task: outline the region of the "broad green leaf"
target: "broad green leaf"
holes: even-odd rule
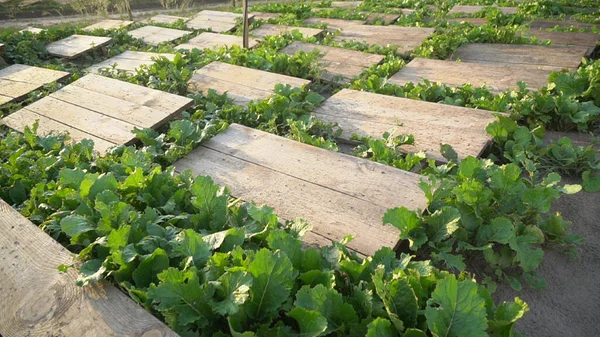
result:
[[[103,260],[99,259],[87,260],[89,261],[84,262],[79,271],[79,274],[76,283],[80,286],[84,286],[90,283],[98,282],[104,278],[104,272],[106,271],[106,267]]]
[[[386,282],[383,277],[384,273],[383,268],[378,268],[372,276],[373,283],[375,287],[377,294],[383,302],[392,322],[398,327],[398,324],[394,321],[400,319],[404,328],[415,327],[417,322],[417,317],[418,305],[416,296],[409,282],[403,274],[399,274],[398,277]],[[397,329],[402,332],[405,329]]]
[[[449,275],[438,283],[436,288],[433,292],[425,311],[428,326],[434,337],[487,337],[486,329],[488,328],[486,315],[485,300],[478,293],[477,284],[469,280],[458,281],[454,275]]]
[[[305,308],[296,307],[291,310],[288,314],[288,316],[293,318],[297,321],[300,331],[299,336],[306,337],[314,337],[321,336],[327,329],[327,319],[323,316],[317,311],[304,309]]]
[[[426,333],[419,329],[408,328],[410,329],[406,329],[406,330],[403,337],[427,337]]]
[[[216,290],[216,294],[219,299],[212,306],[215,312],[221,315],[232,315],[238,312],[239,308],[247,299],[249,295],[249,291],[253,281],[252,276],[242,271],[235,271],[231,272],[227,272],[218,279]]]
[[[178,234],[177,239],[177,246],[176,250],[189,259],[186,265],[190,265],[191,261],[199,270],[203,267],[211,256],[211,252],[208,246],[200,235],[192,229],[187,229]]]
[[[132,278],[138,288],[144,288],[148,287],[152,283],[158,283],[158,274],[169,267],[169,258],[164,250],[158,247],[152,254],[144,259],[133,273]]]
[[[365,337],[395,337],[399,335],[397,331],[389,320],[379,317],[368,324],[368,331]]]
[[[67,187],[75,190],[79,190],[80,186],[84,179],[86,174],[83,170],[65,168],[60,171],[59,177],[59,183]]]
[[[209,228],[213,231],[218,231],[223,229],[227,220],[227,211],[228,195],[224,189],[215,184],[211,178],[207,176],[198,176],[194,182],[190,189],[193,195],[192,204],[199,210],[203,220],[208,228]]]
[[[459,227],[459,222],[461,218],[461,213],[455,208],[446,206],[441,209],[436,211],[425,220],[428,225],[427,234],[430,240],[435,243],[438,243],[450,237]]]
[[[79,235],[88,232],[92,231],[96,228],[84,217],[79,216],[75,215],[64,217],[60,222],[61,230],[68,236],[71,238],[71,243],[76,243]]]
[[[441,152],[442,156],[450,162],[458,163],[458,155],[451,145],[447,144],[441,144]]]
[[[505,302],[498,306],[494,314],[493,320],[490,320],[490,331],[498,335],[505,336],[512,336],[512,331],[516,321],[522,318],[529,310],[528,305],[518,297],[516,297],[514,302]]]
[[[304,309],[318,312],[327,319],[327,328],[323,335],[336,331],[340,334],[348,333],[353,326],[358,323],[358,317],[353,307],[349,304],[344,302],[343,296],[334,289],[329,289],[320,284],[311,289],[309,286],[304,286],[297,292],[295,304],[296,306]]]
[[[404,207],[400,207],[387,210],[383,217],[383,224],[390,224],[401,230],[400,231],[400,239],[409,239],[409,233],[420,226],[420,220],[414,211],[411,211]]]
[[[112,173],[109,173],[100,175],[90,188],[88,196],[91,201],[95,200],[97,194],[107,191],[117,192],[118,187],[118,183],[116,179]]]
[[[444,252],[440,252],[437,257],[437,258],[442,260],[449,268],[453,268],[459,271],[464,271],[466,268],[466,264],[464,263],[463,256],[461,255],[457,255]]]
[[[582,185],[583,189],[588,192],[596,192],[600,191],[600,174],[594,174],[590,171],[585,171],[582,175],[582,180],[583,178]]]
[[[516,259],[521,267],[525,272],[536,271],[543,258],[544,253],[542,249],[532,247],[538,242],[538,238],[528,235],[524,236],[520,236],[514,237],[509,241],[510,248],[516,252]]]
[[[499,217],[492,220],[491,224],[481,226],[477,234],[477,238],[480,245],[484,244],[488,242],[497,242],[503,244],[507,244],[510,239],[514,237],[515,228],[511,221],[507,218],[503,217]]]

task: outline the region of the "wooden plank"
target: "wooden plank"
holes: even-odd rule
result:
[[[365,70],[374,65],[378,64],[383,61],[384,56],[375,54],[371,54],[357,51],[306,43],[298,41],[295,41],[278,52],[290,55],[294,55],[300,51],[308,53],[312,52],[316,50],[322,55],[321,64],[326,73],[322,75],[322,78],[328,81],[334,81],[341,75],[342,82],[346,82],[352,78],[359,75]]]
[[[240,36],[221,34],[209,32],[203,32],[196,37],[191,39],[187,42],[183,44],[178,45],[175,49],[179,49],[190,50],[196,48],[201,50],[206,48],[211,49],[215,49],[223,47],[232,48],[230,47],[236,46],[243,47],[243,38]],[[257,46],[259,42],[253,38],[249,38],[249,48],[251,49]]]
[[[263,24],[258,28],[251,31],[250,32],[251,35],[256,37],[262,39],[268,36],[276,36],[292,32],[293,31],[298,31],[304,38],[308,38],[320,36],[323,32],[323,30],[314,28],[301,27],[297,27],[281,25],[267,24]]]
[[[564,32],[551,32],[544,29],[531,29],[526,32],[526,36],[536,36],[539,40],[544,41],[550,40],[555,45],[577,46],[588,47],[588,52],[586,56],[590,56],[597,46],[600,39],[600,35],[592,33]]]
[[[168,28],[152,26],[145,26],[128,32],[128,34],[135,38],[142,39],[145,43],[150,45],[157,46],[162,43],[169,42],[179,39],[192,32],[187,31]]]
[[[216,136],[195,150],[189,155],[175,164],[178,171],[190,169],[197,175],[209,175],[219,184],[228,186],[236,197],[272,206],[281,217],[288,219],[305,218],[314,226],[313,232],[328,239],[338,240],[349,234],[356,237],[348,246],[361,253],[370,255],[383,246],[395,247],[398,241],[398,230],[391,226],[382,226],[381,218],[389,207],[405,206],[410,209],[425,209],[426,199],[417,186],[421,176],[355,157],[329,151],[297,142],[239,125],[233,124],[224,132]]]
[[[67,38],[48,44],[46,48],[49,54],[53,56],[67,58],[74,58],[98,48],[100,48],[110,43],[113,39],[106,37],[91,36],[81,35],[73,35]]]
[[[115,20],[107,19],[83,28],[84,31],[92,31],[96,29],[102,29],[106,30],[119,29],[126,28],[134,23],[133,21]]]
[[[21,33],[28,32],[34,34],[38,34],[44,31],[44,29],[29,26],[24,29],[20,30]]]
[[[566,68],[572,70],[577,68],[587,53],[587,48],[582,47],[528,45],[505,44],[485,44],[475,43],[471,44],[465,44],[457,49],[450,59],[460,61],[489,64],[515,65],[527,67],[534,69],[554,70],[559,71]]]
[[[484,64],[439,60],[419,58],[415,58],[398,72],[388,79],[388,83],[395,84],[401,86],[409,82],[417,83],[425,79],[434,82],[440,82],[452,86],[459,86],[469,83],[476,87],[487,85],[492,92],[501,92],[507,89],[512,89],[517,87],[517,82],[521,81],[527,83],[529,89],[535,90],[548,85],[547,79],[551,72],[547,70],[531,69],[519,67],[503,65]]]
[[[122,71],[130,73],[133,73],[143,65],[149,66],[155,63],[154,59],[164,57],[172,61],[175,57],[175,54],[129,51],[125,51],[125,52],[114,57],[101,62],[87,68],[87,71],[93,73],[98,73],[101,69]]]
[[[120,336],[143,337],[177,337],[175,333],[133,301],[117,288],[105,282],[96,283],[85,287],[76,286],[77,270],[71,269],[65,273],[59,271],[57,267],[62,264],[69,265],[75,263],[73,255],[36,226],[0,199],[0,268],[3,276],[0,280],[0,329],[4,337],[21,336],[45,336],[86,337],[98,336],[115,337]]]
[[[334,8],[338,8],[353,9],[359,7],[362,3],[362,1],[334,1],[331,3],[331,7]]]
[[[0,70],[0,94],[3,98],[0,98],[0,104],[5,104],[17,100],[23,99],[31,92],[39,89],[45,85],[57,81],[59,81],[71,75],[66,72],[18,64],[15,64]]]
[[[364,25],[367,21],[359,20],[347,20],[327,18],[309,18],[303,21],[303,23],[306,24],[318,25],[325,24],[327,25],[327,30],[331,31],[340,30],[346,29],[352,26],[359,25]]]
[[[280,17],[281,15],[281,13],[277,13],[259,12],[252,12],[248,14],[252,16],[256,20],[262,20],[267,21],[270,19],[276,19]]]
[[[366,23],[369,24],[374,24],[378,22],[380,22],[384,24],[384,25],[388,25],[392,24],[398,20],[402,15],[403,14],[391,14],[379,13],[361,12],[361,14],[363,14],[367,16]]]
[[[406,53],[421,45],[424,40],[434,32],[434,28],[426,28],[391,26],[354,25],[341,30],[340,34],[333,39],[337,41],[360,41],[371,45],[390,46],[397,46],[400,53]]]
[[[591,29],[594,27],[600,29],[600,24],[583,23],[575,21],[567,21],[545,20],[535,20],[531,22],[530,27],[532,29],[548,29],[558,27],[572,27],[580,29],[585,28]]]
[[[232,31],[235,27],[238,20],[243,18],[243,15],[234,13],[207,10],[203,10],[186,23],[187,26],[194,29],[210,29],[215,32],[225,32]],[[251,21],[254,17],[250,14],[247,18]]]
[[[227,93],[233,99],[236,104],[245,105],[251,100],[265,99],[272,95],[274,89],[277,84],[287,84],[293,87],[300,87],[310,84],[309,80],[302,79],[239,66],[229,64],[221,62],[215,61],[202,68],[195,71],[191,79],[188,83],[188,91],[196,93],[201,91],[206,92],[210,89],[214,89],[219,93]]]
[[[149,19],[149,22],[154,23],[169,24],[173,24],[181,20],[185,22],[190,19],[185,17],[183,17],[160,14],[154,16]]]
[[[0,123],[23,133],[26,127],[31,127],[37,120],[38,124],[38,128],[37,131],[38,135],[48,135],[56,133],[68,133],[72,142],[79,142],[85,139],[89,139],[94,141],[94,150],[98,151],[101,155],[105,154],[111,147],[118,145],[79,130],[36,113],[28,110],[25,108],[7,116],[0,121]]]
[[[442,162],[447,162],[440,152],[440,144],[448,144],[452,146],[461,160],[469,156],[479,157],[492,139],[485,130],[486,126],[495,120],[493,112],[467,108],[376,94],[346,89],[342,90],[329,98],[313,111],[322,121],[337,123],[343,131],[341,138],[349,141],[353,134],[357,134],[362,137],[368,136],[380,139],[384,132],[389,132],[393,135],[412,134],[415,138],[415,144],[410,146],[402,146],[401,150],[412,153],[423,151],[430,157]]]
[[[477,13],[487,7],[493,7],[499,10],[505,14],[516,14],[518,10],[518,7],[500,7],[496,5],[490,6],[475,6],[459,5],[455,5],[447,14],[455,14],[459,13],[472,14]]]

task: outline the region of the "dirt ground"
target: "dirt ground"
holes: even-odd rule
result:
[[[564,254],[547,250],[539,272],[546,279],[547,288],[543,290],[536,290],[526,287],[520,292],[516,292],[506,286],[500,287],[494,296],[497,301],[512,300],[516,295],[526,302],[531,309],[517,325],[517,330],[529,337],[600,337],[600,193],[587,193],[582,191],[576,194],[562,196],[553,206],[554,212],[561,212],[564,217],[572,222],[569,232],[580,235],[585,239],[585,243],[581,250],[581,257],[575,260]],[[568,183],[579,183],[576,181],[564,181]]]

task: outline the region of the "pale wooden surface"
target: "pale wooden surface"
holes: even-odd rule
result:
[[[403,14],[391,14],[379,13],[361,12],[361,14],[363,14],[367,16],[366,23],[369,24],[373,24],[377,22],[381,22],[386,25],[389,25],[397,21],[402,15]]]
[[[274,207],[276,213],[286,219],[305,218],[313,227],[313,233],[326,239],[339,240],[348,234],[356,236],[349,244],[350,248],[364,254],[370,255],[383,246],[395,247],[398,242],[398,230],[392,226],[383,226],[381,218],[388,208],[404,206],[410,209],[425,209],[426,201],[422,191],[417,186],[421,176],[367,160],[333,152],[297,142],[239,125],[233,124],[224,132],[216,136],[175,164],[179,172],[189,168],[197,175],[209,175],[219,184],[229,186],[233,195],[242,199]]]
[[[241,105],[245,105],[252,100],[260,100],[265,99],[272,95],[274,89],[277,84],[288,84],[293,87],[300,87],[310,84],[309,80],[302,79],[264,71],[229,64],[221,62],[215,61],[202,68],[195,71],[191,79],[188,83],[188,91],[196,93],[202,91],[206,93],[209,89],[213,89],[219,93],[227,92],[229,97],[237,104]]]
[[[128,34],[135,38],[141,39],[147,44],[155,46],[159,45],[161,43],[174,41],[183,37],[191,32],[187,31],[168,28],[152,26],[145,26],[128,32]]]
[[[340,138],[348,140],[355,134],[364,137],[369,136],[380,140],[385,132],[389,132],[393,135],[412,134],[416,140],[414,145],[400,147],[404,152],[426,152],[427,156],[442,162],[447,160],[440,154],[440,144],[450,144],[457,153],[460,159],[470,156],[479,157],[492,138],[485,131],[486,126],[496,119],[491,111],[480,110],[376,94],[346,89],[342,90],[329,98],[313,111],[322,121],[338,123],[343,132]]]
[[[489,64],[512,65],[516,65],[533,69],[542,69],[546,70],[559,71],[566,68],[572,70],[577,68],[587,53],[587,48],[574,46],[570,47],[566,46],[519,45],[517,44],[484,44],[475,43],[471,44],[465,44],[457,49],[450,59],[455,60],[459,59],[465,62],[469,62]]]
[[[362,4],[362,1],[334,1],[331,3],[331,7],[334,8],[342,8],[351,9],[356,8]]]
[[[18,64],[15,64],[0,70],[0,105],[22,99],[32,91],[39,89],[45,85],[53,82],[61,80],[71,75],[66,72]]]
[[[555,45],[583,46],[588,48],[588,52],[587,56],[591,55],[600,40],[600,34],[590,33],[566,32],[551,32],[544,29],[529,29],[525,35],[537,37],[539,40],[544,41],[550,40]]]
[[[516,88],[519,81],[526,82],[530,90],[536,90],[542,87],[546,87],[548,83],[547,80],[551,72],[547,70],[529,69],[513,66],[460,62],[419,58],[415,58],[403,68],[389,79],[387,82],[401,86],[409,82],[418,83],[425,79],[434,82],[440,82],[452,86],[459,86],[469,83],[476,87],[487,85],[492,92],[499,92],[509,89]]]
[[[174,49],[181,49],[190,50],[197,48],[201,50],[206,48],[210,49],[214,49],[222,47],[229,47],[236,46],[243,47],[243,38],[240,36],[221,34],[209,32],[203,32],[196,37],[189,40],[188,42],[179,45]],[[252,49],[258,45],[258,40],[251,37],[249,39],[249,48]]]
[[[343,29],[346,29],[352,26],[358,25],[362,25],[366,23],[366,21],[358,20],[347,20],[328,18],[309,18],[303,21],[304,24],[314,24],[312,25],[327,24],[327,30],[332,31]]]
[[[29,32],[33,34],[38,34],[44,31],[44,29],[33,27],[30,26],[23,29],[19,32]]]
[[[109,20],[104,20],[99,22],[83,28],[84,31],[92,31],[96,29],[106,29],[104,30],[118,29],[125,28],[133,24],[133,21],[113,20],[107,19]]]
[[[450,22],[455,23],[461,23],[463,22],[470,23],[476,26],[481,26],[487,24],[488,22],[487,18],[454,18],[450,19],[446,19]]]
[[[101,139],[96,144],[95,149],[103,154],[109,147],[122,144],[131,144],[135,140],[134,129],[155,128],[159,127],[193,104],[191,99],[97,75],[89,74],[67,86],[45,97],[10,115],[2,120],[4,124],[19,131],[23,131],[25,126],[33,124],[34,120],[39,119],[45,133],[53,131],[70,133],[75,141],[87,138],[94,140]],[[50,126],[45,124],[48,120],[52,121]]]
[[[189,18],[169,15],[160,14],[154,16],[149,19],[150,22],[154,23],[171,24],[175,23],[180,20],[184,21],[185,22],[190,19]]]
[[[76,286],[77,271],[71,268],[66,274],[57,270],[60,264],[70,265],[74,263],[73,255],[33,224],[0,199],[0,268],[2,275],[0,283],[0,330],[4,337],[30,336],[99,337],[177,337],[174,332],[112,285],[103,282],[83,287]]]
[[[397,46],[400,53],[406,53],[421,45],[424,40],[434,32],[434,28],[403,27],[394,25],[388,26],[356,25],[352,25],[341,30],[340,35],[335,37],[334,40],[339,41],[358,41],[373,45],[385,46],[389,45]]]
[[[518,7],[500,7],[495,5],[491,6],[476,6],[460,5],[456,5],[447,13],[450,14],[462,13],[469,14],[477,13],[487,7],[492,7],[496,8],[505,14],[516,14],[518,10]]]
[[[134,73],[143,65],[149,66],[155,63],[154,59],[164,57],[172,61],[175,57],[175,54],[130,51],[125,51],[125,52],[114,57],[96,64],[88,68],[87,71],[93,73],[97,73],[101,70],[111,70],[122,71],[130,73]]]
[[[555,26],[564,27],[585,28],[591,28],[595,27],[600,28],[600,24],[583,23],[575,21],[566,21],[544,20],[536,20],[531,22],[530,28],[535,29],[547,29],[557,27]]]
[[[279,13],[259,12],[251,12],[250,11],[249,16],[253,16],[254,19],[259,20],[257,19],[268,21],[266,20],[279,18],[281,14]]]
[[[316,37],[322,34],[324,30],[313,28],[301,27],[297,27],[282,25],[264,24],[259,27],[255,29],[250,31],[250,35],[251,35],[260,39],[264,38],[268,36],[275,36],[280,35],[294,31],[298,31],[303,37],[307,38]]]
[[[112,41],[112,39],[107,37],[102,37],[82,35],[73,35],[64,39],[48,44],[46,48],[49,54],[53,56],[67,58],[74,58],[86,53],[97,48],[100,48],[106,45]]]
[[[203,10],[186,23],[187,26],[194,29],[210,29],[215,32],[225,32],[232,31],[236,27],[236,23],[243,18],[243,15],[234,13],[208,10]],[[247,16],[250,22],[253,18],[252,15]]]
[[[380,55],[367,53],[340,48],[324,46],[297,41],[294,42],[279,51],[290,55],[294,55],[299,51],[303,51],[309,53],[317,50],[322,55],[321,64],[326,72],[322,76],[323,80],[339,82],[347,82],[352,78],[359,75],[368,68],[383,61],[384,56]]]

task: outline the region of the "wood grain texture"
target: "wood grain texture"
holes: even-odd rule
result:
[[[427,156],[442,162],[447,162],[440,152],[440,144],[450,144],[457,153],[460,159],[470,156],[479,157],[492,139],[485,130],[486,126],[495,120],[493,113],[487,111],[376,94],[346,89],[344,89],[329,98],[313,111],[322,120],[326,122],[336,122],[343,131],[341,138],[348,140],[355,134],[364,137],[368,136],[380,139],[385,132],[389,132],[393,135],[412,134],[416,140],[414,145],[401,147],[402,151],[414,153],[421,151],[426,152]]]
[[[154,23],[169,24],[173,24],[180,20],[184,21],[185,22],[189,20],[189,18],[183,17],[160,14],[154,16],[149,19],[149,22]]]
[[[210,29],[215,32],[227,32],[235,29],[237,21],[243,18],[243,15],[234,13],[208,10],[203,10],[186,23],[189,28],[198,29]],[[250,22],[253,18],[252,15],[247,16]]]
[[[598,45],[600,38],[600,34],[590,33],[566,32],[551,32],[544,29],[529,29],[525,34],[528,36],[534,36],[542,41],[550,40],[555,45],[579,46],[588,47],[588,52],[586,56],[590,56]]]
[[[322,78],[327,81],[334,81],[340,83],[348,82],[352,78],[359,75],[365,70],[374,65],[378,64],[383,61],[384,56],[340,48],[324,46],[297,41],[295,41],[278,52],[290,55],[294,55],[300,51],[308,53],[312,52],[316,50],[322,55],[321,64],[326,73],[322,74]]]
[[[477,13],[487,7],[492,7],[496,8],[505,14],[516,14],[518,10],[518,7],[500,7],[496,5],[490,6],[477,6],[459,5],[455,5],[447,14],[454,14],[461,13],[470,14]]]
[[[398,72],[389,78],[388,82],[394,84],[401,86],[409,82],[418,83],[425,79],[434,82],[440,82],[452,86],[459,86],[469,83],[477,87],[487,85],[492,92],[499,92],[509,89],[516,88],[519,81],[526,82],[531,90],[535,90],[548,85],[548,77],[551,71],[503,65],[483,64],[429,59],[419,58],[415,58]]]
[[[389,46],[397,46],[400,53],[406,53],[421,45],[424,40],[434,32],[434,28],[403,27],[394,25],[388,26],[358,25],[353,25],[341,30],[340,35],[335,37],[334,40],[339,41],[360,41],[372,45]]]
[[[331,31],[340,30],[346,29],[352,26],[359,25],[364,25],[367,21],[359,20],[347,20],[327,18],[309,18],[303,21],[304,24],[310,24],[314,25],[327,24],[327,30]]]
[[[476,63],[507,65],[514,65],[534,69],[542,69],[546,70],[559,71],[566,68],[574,71],[581,63],[582,58],[587,54],[587,48],[576,46],[553,46],[531,45],[505,44],[486,44],[474,43],[472,44],[465,44],[457,49],[450,59]]]
[[[73,35],[66,38],[49,44],[45,47],[50,55],[69,59],[74,58],[98,48],[100,48],[110,43],[113,39],[106,37],[102,37],[82,35]]]
[[[135,38],[142,39],[145,43],[150,45],[157,46],[162,43],[174,41],[183,37],[192,32],[162,27],[150,26],[145,26],[128,32],[128,34]]]
[[[329,240],[339,240],[350,233],[356,238],[348,244],[351,248],[368,256],[383,246],[395,247],[398,241],[398,230],[391,226],[383,226],[381,219],[386,210],[391,207],[405,206],[411,209],[424,209],[426,201],[422,192],[417,186],[421,176],[362,159],[321,149],[239,125],[233,124],[224,132],[218,135],[195,150],[190,155],[174,164],[179,172],[189,168],[197,175],[209,175],[219,184],[228,186],[236,197],[270,205],[285,219],[305,218],[314,226],[313,232]]]
[[[122,71],[130,73],[135,73],[142,65],[149,66],[155,63],[155,59],[164,57],[172,61],[175,57],[175,54],[129,51],[125,51],[125,52],[116,56],[96,64],[88,68],[87,71],[91,73],[97,73],[101,70],[111,70]]]
[[[133,24],[134,23],[133,21],[113,20],[107,19],[109,20],[103,20],[99,22],[83,28],[84,31],[92,31],[96,29],[101,29],[108,30],[125,28]]]
[[[73,255],[3,201],[0,200],[0,271],[3,275],[0,279],[0,329],[4,337],[38,336],[91,337],[101,336],[106,337],[177,337],[175,333],[116,288],[104,282],[84,287],[76,287],[77,272],[72,268],[67,273],[58,272],[57,267],[62,264],[69,265],[73,263]]]
[[[193,38],[183,44],[178,45],[176,48],[177,49],[191,50],[195,48],[202,50],[206,48],[211,49],[216,49],[222,47],[226,47],[230,48],[234,46],[243,47],[243,38],[240,36],[221,34],[210,32],[204,32]],[[249,39],[249,48],[252,49],[258,45],[258,40],[251,37]]]
[[[195,71],[191,79],[188,83],[188,90],[195,93],[202,92],[206,92],[210,89],[214,89],[219,93],[227,93],[233,99],[236,104],[245,105],[251,100],[265,99],[272,95],[274,89],[277,84],[287,84],[293,87],[300,87],[310,84],[309,80],[302,79],[268,72],[229,64],[221,62],[215,61],[202,68]]]
[[[308,38],[320,36],[323,32],[323,30],[314,28],[301,27],[297,27],[281,25],[268,24],[264,24],[256,29],[250,31],[250,35],[260,39],[264,38],[268,36],[276,36],[292,32],[293,31],[298,31],[303,37]]]
[[[3,104],[19,100],[24,98],[32,91],[39,89],[45,85],[54,82],[59,81],[71,75],[66,72],[18,64],[15,64],[0,70],[0,104]]]
[[[334,1],[331,3],[331,7],[334,8],[341,8],[352,9],[356,8],[362,4],[362,1]]]

